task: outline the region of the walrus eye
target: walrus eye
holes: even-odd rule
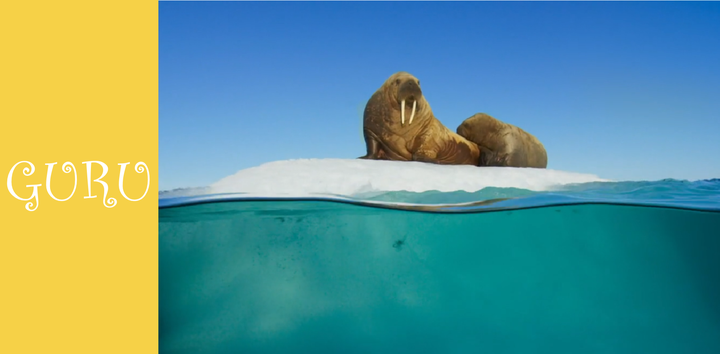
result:
[[[395,83],[398,85],[399,85],[401,80],[400,79],[396,79]]]
[[[419,79],[417,83],[418,85],[419,86],[420,86],[420,82]]]

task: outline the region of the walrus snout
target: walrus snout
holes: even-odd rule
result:
[[[405,105],[412,102],[412,112],[408,124],[412,123],[416,110],[417,105],[417,101],[422,98],[422,91],[419,86],[419,83],[414,80],[408,80],[402,83],[401,83],[398,89],[397,97],[401,108],[401,124],[405,124]]]
[[[420,99],[422,96],[422,91],[418,83],[414,80],[407,80],[402,82],[398,88],[398,92],[397,97],[398,97],[398,101],[407,100],[407,101]]]

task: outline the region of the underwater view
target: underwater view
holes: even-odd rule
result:
[[[262,197],[240,193],[208,194],[209,189],[163,192],[160,196],[159,225],[159,341],[160,353],[469,353],[720,353],[720,179],[699,181],[613,182],[574,183],[540,191],[521,188],[487,187],[474,192],[406,191],[366,192],[350,196]]]

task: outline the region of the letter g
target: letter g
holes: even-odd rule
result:
[[[12,179],[13,173],[15,169],[18,165],[22,163],[26,163],[30,165],[30,168],[23,168],[23,174],[26,176],[31,176],[35,170],[35,166],[31,162],[27,161],[20,161],[13,166],[8,175],[7,182],[7,186],[8,190],[12,196],[19,200],[23,201],[27,201],[35,199],[34,208],[33,208],[33,202],[28,202],[25,207],[29,211],[33,211],[37,209],[39,203],[38,198],[38,187],[43,184],[26,185],[26,187],[33,187],[33,194],[29,198],[25,199],[18,196],[13,189],[12,184]]]

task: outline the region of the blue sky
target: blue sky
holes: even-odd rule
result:
[[[377,88],[394,72],[407,70],[422,81],[424,94],[437,118],[452,131],[465,119],[480,111],[527,130],[541,140],[548,151],[548,168],[589,173],[616,180],[700,179],[720,177],[720,3],[577,2],[284,2],[160,2],[159,55],[159,125],[160,189],[205,186],[239,170],[271,161],[302,158],[355,158],[365,154],[361,115],[364,105]]]

